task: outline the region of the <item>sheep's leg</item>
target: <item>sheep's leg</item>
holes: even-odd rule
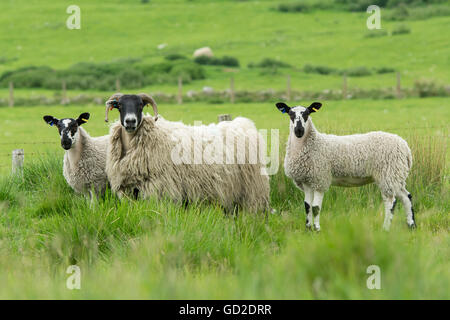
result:
[[[313,200],[312,211],[314,222],[314,230],[316,231],[320,231],[320,212],[322,204],[324,193],[318,191],[314,191]]]
[[[314,194],[313,190],[309,187],[305,185],[303,185],[303,189],[305,194],[305,198],[304,202],[306,217],[306,227],[307,229],[311,229],[313,221],[312,211],[311,206],[313,202],[313,198]]]
[[[95,196],[93,191],[91,190],[89,190],[89,196],[88,194],[87,198],[89,202],[89,205],[91,209],[94,208],[95,201],[94,196]]]
[[[398,194],[398,196],[402,202],[406,215],[407,223],[409,228],[414,228],[416,227],[415,220],[414,211],[412,203],[412,196],[404,187]]]
[[[384,204],[385,208],[385,217],[383,226],[384,230],[388,231],[390,227],[393,216],[393,212],[396,204],[395,197],[392,195],[383,195]]]

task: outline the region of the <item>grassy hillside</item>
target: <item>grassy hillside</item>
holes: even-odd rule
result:
[[[146,63],[163,62],[163,56],[174,52],[190,57],[195,49],[204,46],[210,46],[217,56],[233,56],[239,59],[241,68],[206,67],[207,78],[187,84],[184,90],[199,89],[206,85],[218,89],[228,88],[230,74],[236,78],[236,90],[281,89],[286,87],[286,74],[291,74],[293,88],[300,90],[318,90],[340,88],[342,83],[341,75],[321,75],[302,72],[304,65],[324,66],[340,69],[363,67],[373,70],[377,68],[390,68],[402,72],[403,85],[410,88],[416,80],[425,78],[444,84],[448,83],[450,64],[447,34],[441,30],[450,22],[449,16],[398,22],[383,18],[394,11],[382,9],[382,28],[389,34],[378,37],[366,37],[370,33],[366,26],[367,13],[338,10],[312,10],[305,13],[286,13],[275,10],[280,2],[272,1],[152,1],[146,5],[137,0],[121,1],[79,1],[82,17],[81,30],[69,30],[64,26],[68,15],[64,12],[71,1],[30,1],[20,0],[3,4],[3,17],[0,30],[0,39],[5,47],[1,54],[6,62],[0,65],[0,72],[30,65],[47,66],[58,69],[65,68],[77,62],[107,62],[125,58],[139,58]],[[395,86],[395,73],[349,78],[349,87],[372,88]],[[280,69],[276,72],[247,68],[248,64],[260,62],[263,58],[273,58],[292,65],[291,69]],[[176,84],[156,84],[141,89],[151,91],[176,92]],[[411,33],[396,35],[390,35],[400,25],[406,25]],[[17,90],[18,95],[31,95],[30,90]],[[7,97],[7,89],[0,89],[0,96]],[[167,44],[161,51],[156,47],[161,44]],[[49,95],[48,89],[42,93]]]
[[[167,200],[120,201],[110,192],[91,205],[83,196],[75,195],[62,176],[63,152],[56,128],[48,126],[41,118],[45,115],[76,118],[81,112],[91,112],[91,120],[83,126],[93,136],[108,134],[108,125],[104,123],[104,102],[115,88],[76,89],[68,87],[70,97],[85,95],[84,102],[64,106],[20,103],[14,108],[0,107],[0,298],[51,298],[258,299],[450,299],[450,240],[449,235],[450,192],[448,143],[450,111],[447,97],[386,99],[378,93],[396,85],[396,72],[400,71],[403,89],[413,87],[416,81],[425,79],[426,91],[449,90],[450,51],[446,29],[450,22],[450,13],[445,0],[436,5],[382,9],[382,31],[375,34],[366,29],[367,14],[364,10],[352,11],[364,1],[329,0],[287,1],[181,0],[151,0],[145,4],[138,0],[80,0],[75,3],[81,7],[81,30],[69,30],[65,27],[66,9],[73,1],[16,0],[2,2],[0,26],[0,105],[6,105],[9,83],[1,78],[6,72],[33,66],[46,66],[50,76],[71,73],[73,64],[79,74],[99,66],[115,68],[120,63],[130,78],[137,65],[155,71],[151,74],[163,79],[131,88],[122,82],[122,92],[177,92],[177,74],[160,71],[170,63],[166,58],[170,54],[184,55],[191,69],[193,50],[209,45],[217,57],[231,56],[239,60],[239,67],[201,65],[202,79],[184,83],[184,93],[209,86],[217,90],[227,89],[233,75],[237,91],[286,90],[287,74],[292,77],[292,90],[311,93],[307,99],[294,97],[296,104],[306,104],[314,100],[323,102],[324,107],[312,117],[317,128],[325,133],[344,134],[381,130],[398,134],[407,140],[413,154],[413,166],[406,185],[413,196],[418,228],[412,231],[407,228],[402,205],[397,206],[390,233],[382,231],[384,209],[379,191],[374,185],[357,188],[331,188],[324,198],[320,233],[306,231],[303,195],[284,174],[283,162],[288,131],[288,117],[277,110],[272,102],[278,94],[260,103],[231,103],[220,101],[205,101],[175,105],[158,98],[159,111],[166,119],[193,124],[195,120],[211,124],[222,113],[251,118],[259,129],[278,129],[280,135],[279,172],[271,177],[271,204],[278,214],[265,217],[242,212],[237,217],[226,215],[215,205],[199,203],[182,208]],[[341,97],[320,98],[322,90],[342,88],[342,74],[351,71],[363,75],[348,77],[348,89],[361,88],[372,92],[370,99],[333,100]],[[15,89],[16,102],[39,96],[61,100],[60,89],[35,86]],[[25,149],[25,165],[23,177],[11,175],[11,151],[18,148]],[[73,263],[81,268],[81,291],[66,289],[67,267]],[[369,265],[378,265],[381,270],[381,290],[369,290],[366,285]],[[284,67],[251,67],[266,58],[290,66]],[[80,77],[95,84],[98,80],[87,74]],[[26,73],[21,78],[31,82],[36,79]],[[109,118],[118,119],[118,113],[114,110]]]

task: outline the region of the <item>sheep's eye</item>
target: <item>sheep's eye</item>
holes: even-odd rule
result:
[[[295,119],[295,113],[293,112],[289,112],[289,115],[292,121],[296,120]]]

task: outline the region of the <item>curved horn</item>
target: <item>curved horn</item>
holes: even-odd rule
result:
[[[108,116],[109,110],[113,110],[111,109],[114,108],[114,103],[117,102],[118,102],[119,98],[124,94],[118,93],[117,93],[113,95],[106,101],[105,106],[106,104],[105,115],[105,122],[107,122],[109,121]]]
[[[157,105],[154,99],[149,95],[144,93],[139,93],[141,94],[138,94],[142,99],[145,104],[151,104],[154,112],[154,114],[155,122],[158,118],[158,114]]]

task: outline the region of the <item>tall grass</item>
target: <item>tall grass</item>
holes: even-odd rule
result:
[[[278,211],[278,215],[258,216],[242,212],[237,216],[224,215],[220,208],[213,205],[195,204],[184,209],[168,200],[120,201],[109,192],[92,205],[82,196],[74,194],[62,178],[60,158],[46,157],[26,165],[23,176],[7,176],[0,181],[0,294],[0,298],[295,298],[448,298],[449,273],[448,226],[449,199],[446,162],[446,138],[430,137],[414,133],[407,139],[413,152],[414,164],[407,186],[414,196],[419,229],[412,232],[407,229],[404,216],[398,208],[390,234],[381,231],[383,209],[379,192],[373,185],[353,189],[333,188],[326,194],[323,208],[321,233],[307,232],[304,227],[303,195],[281,171],[271,178],[271,202]],[[65,289],[65,269],[72,264],[80,265],[82,272],[82,291],[74,292]],[[366,268],[373,264],[380,266],[382,273],[382,291],[368,290],[366,286]]]

